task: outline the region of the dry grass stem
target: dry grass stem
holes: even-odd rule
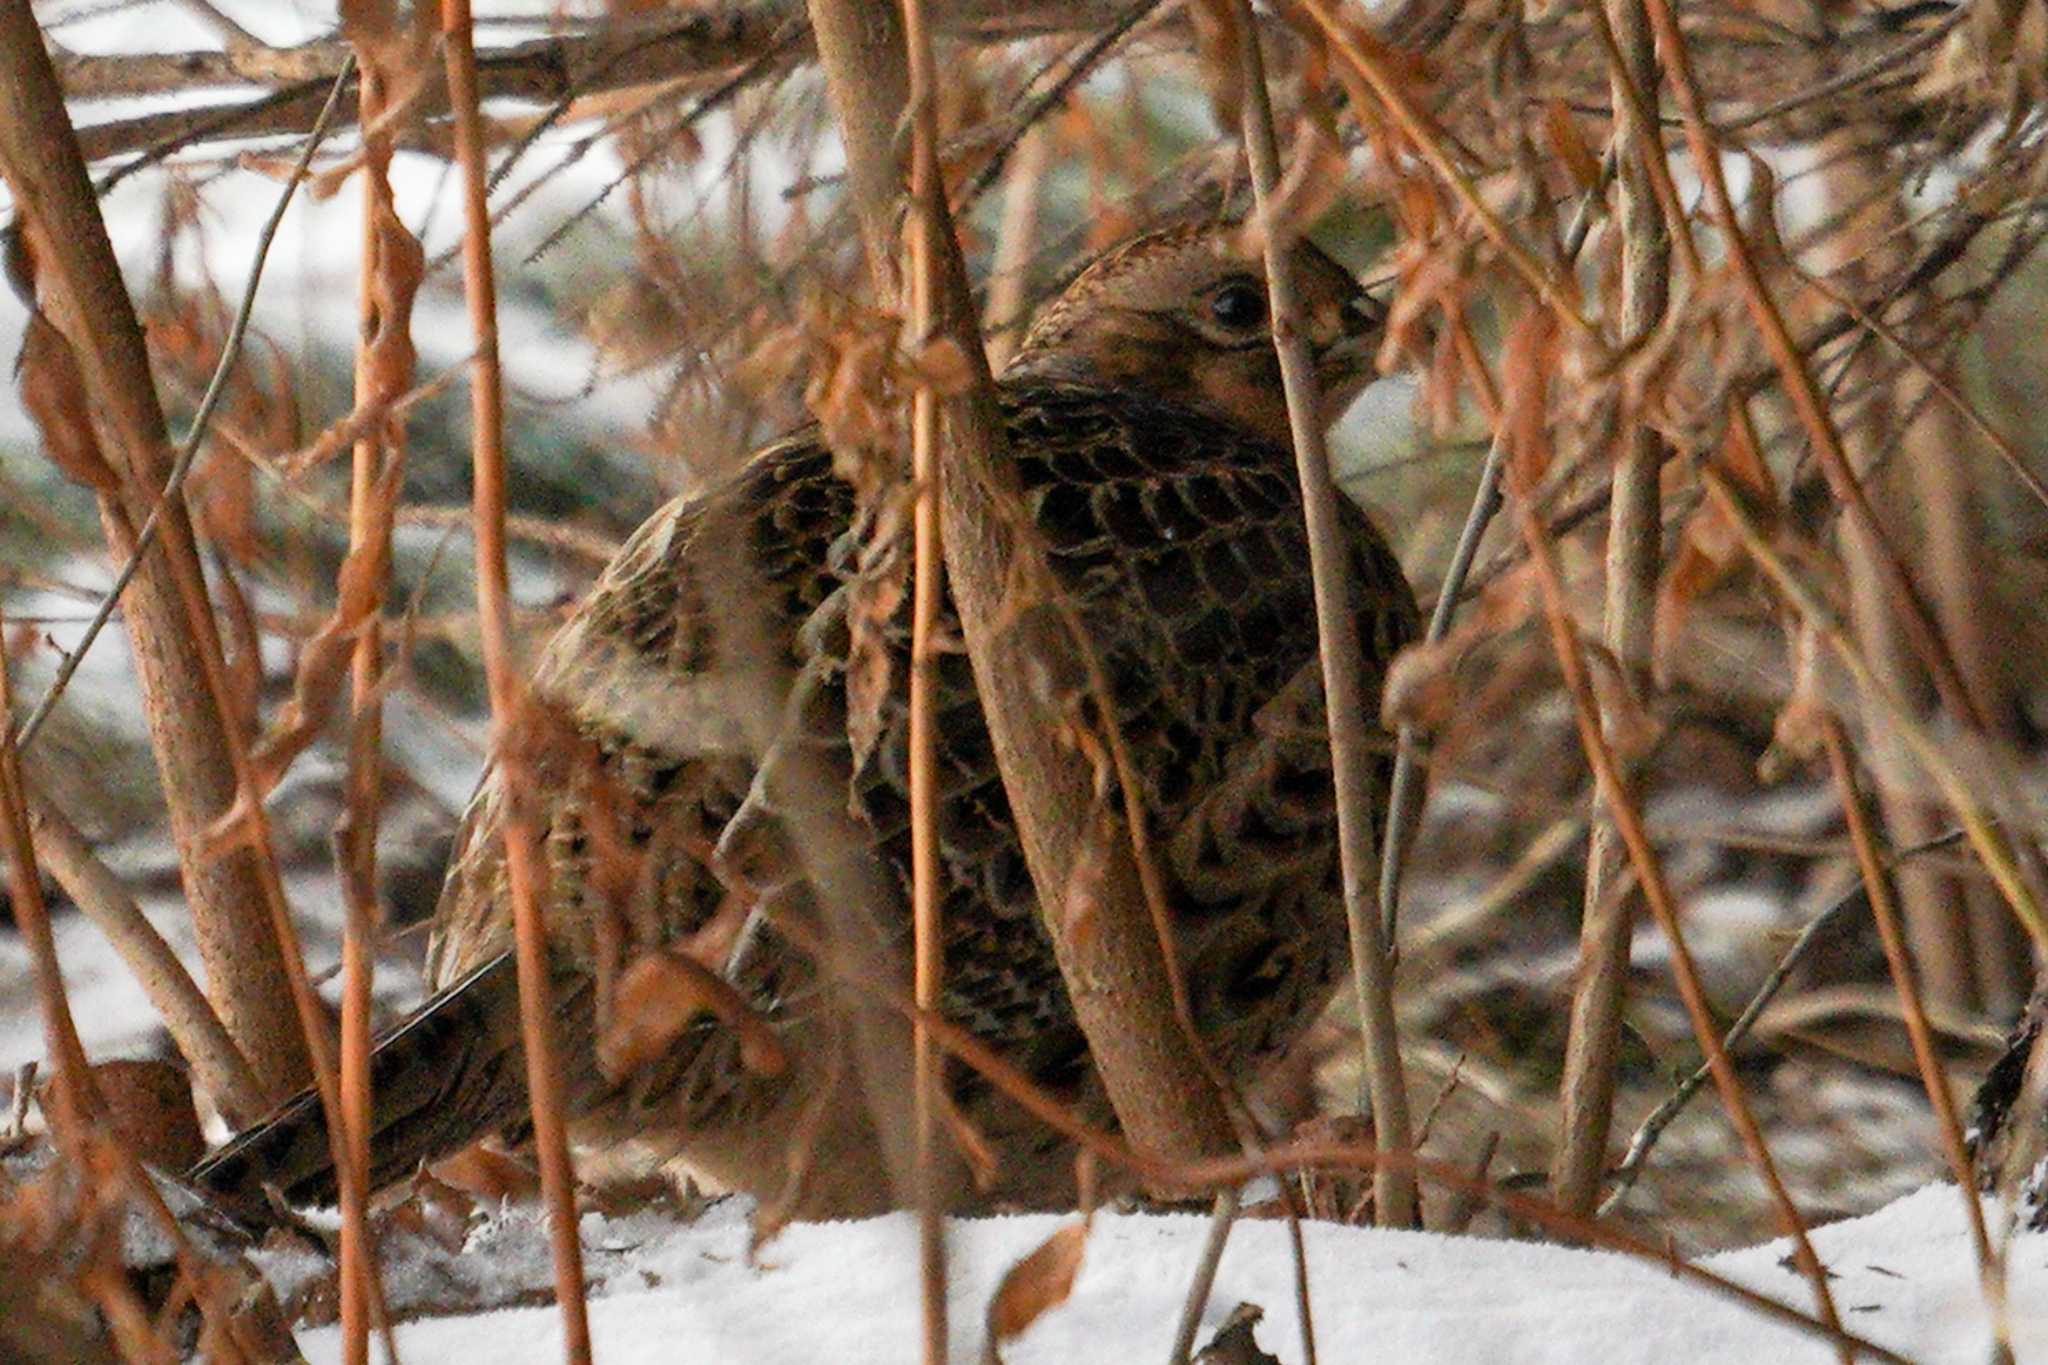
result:
[[[475,350],[471,387],[472,459],[474,484],[476,589],[492,715],[493,748],[510,796],[505,823],[505,861],[514,921],[521,1020],[529,1101],[549,1223],[557,1304],[562,1314],[565,1359],[576,1365],[589,1365],[591,1351],[572,1169],[565,1127],[565,1111],[552,1031],[546,927],[540,916],[547,875],[540,856],[521,739],[527,697],[511,656],[510,603],[504,526],[506,485],[502,395],[483,141],[470,9],[467,0],[443,0],[440,13],[445,66],[462,183],[465,289]]]
[[[944,1206],[938,1178],[939,1108],[943,1102],[941,1058],[921,1018],[939,1009],[943,966],[937,772],[935,754],[935,698],[939,620],[943,599],[942,499],[945,493],[940,456],[940,397],[932,381],[924,380],[913,391],[911,416],[913,507],[912,647],[908,673],[909,779],[915,1001],[921,1016],[913,1031],[923,1348],[925,1365],[944,1365],[948,1353]],[[921,0],[901,0],[909,81],[907,118],[911,134],[908,240],[909,334],[920,352],[937,338],[940,236],[946,231],[938,150],[937,86],[931,41]]]
[[[350,659],[350,696],[345,815],[333,841],[344,906],[340,1070],[345,1157],[351,1171],[341,1187],[340,1321],[346,1365],[368,1365],[372,1310],[383,1328],[387,1358],[397,1359],[366,1209],[374,1099],[371,1088],[371,1008],[376,934],[381,916],[376,897],[376,848],[382,792],[382,633],[378,615],[389,587],[393,498],[386,494],[402,456],[403,421],[380,413],[357,435],[352,452],[348,527],[349,551],[337,590],[338,613],[360,612]],[[382,118],[391,77],[379,60],[388,49],[396,19],[389,4],[363,4],[352,11],[348,24],[362,74],[357,92],[365,130],[362,158],[362,246],[358,295],[359,337],[355,362],[355,408],[384,407],[411,383],[411,359],[409,302],[417,273],[417,260],[399,260],[401,238],[416,258],[418,249],[397,219],[388,174],[392,140]],[[352,592],[348,565],[367,569]]]
[[[1830,714],[1823,719],[1823,734],[1831,776],[1839,793],[1862,880],[1899,1001],[1920,1078],[1934,1114],[1943,1151],[1962,1202],[1996,1349],[2007,1363],[2012,1359],[2011,1328],[2006,1305],[2004,1259],[1987,1234],[1974,1166],[1968,1151],[1947,1076],[1934,1040],[1888,877],[1857,781],[1848,736],[1839,719]]]

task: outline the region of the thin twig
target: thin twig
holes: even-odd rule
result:
[[[2008,837],[1978,795],[1950,748],[1934,735],[1916,713],[1885,684],[1832,607],[1773,544],[1743,494],[1716,466],[1704,465],[1700,477],[1728,516],[1750,555],[1811,626],[1815,627],[1847,668],[1867,706],[1898,734],[1950,805],[1990,875],[2036,944],[2048,946],[2048,920],[2021,873]]]
[[[938,1165],[941,1060],[922,1018],[940,1008],[943,965],[942,898],[936,758],[936,698],[943,562],[941,507],[944,487],[940,457],[940,396],[932,381],[919,380],[912,397],[913,573],[911,660],[908,672],[909,816],[911,824],[914,998],[921,1016],[913,1028],[923,1359],[926,1365],[945,1365],[947,1350],[945,1212]],[[945,191],[938,161],[937,87],[932,47],[922,0],[901,0],[909,82],[907,117],[911,134],[909,254],[907,264],[911,337],[919,350],[935,342],[939,326],[939,238],[946,229],[939,202]]]
[[[1888,966],[1899,999],[1915,1062],[1936,1120],[1944,1155],[1956,1182],[1991,1323],[1996,1365],[2011,1365],[2013,1357],[2003,1258],[1987,1234],[1976,1178],[1941,1059],[1937,1054],[1901,922],[1857,780],[1846,731],[1837,715],[1823,716],[1823,736],[1829,763]]]
[[[1411,1131],[1393,1002],[1393,970],[1372,895],[1378,860],[1372,819],[1376,802],[1371,788],[1379,757],[1369,748],[1365,731],[1368,714],[1361,650],[1338,514],[1337,497],[1317,408],[1316,381],[1291,264],[1294,228],[1277,220],[1272,209],[1279,176],[1278,153],[1258,27],[1249,0],[1239,0],[1235,7],[1242,64],[1242,138],[1247,151],[1265,262],[1274,344],[1279,361],[1307,530],[1338,824],[1338,846],[1361,1041],[1376,1136],[1383,1146],[1399,1151],[1410,1145]],[[1419,1219],[1414,1186],[1404,1173],[1385,1167],[1376,1173],[1375,1217],[1383,1226],[1410,1227]]]
[[[1805,925],[1722,1037],[1722,1047],[1731,1054],[1746,1041],[1752,1028],[1812,950],[1852,910],[1865,902],[1867,890],[1861,882],[1853,885]],[[1711,1068],[1703,1063],[1640,1123],[1632,1135],[1624,1157],[1609,1177],[1614,1186],[1596,1212],[1601,1219],[1611,1215],[1630,1191],[1664,1132],[1711,1078]],[[1964,831],[1957,829],[1931,840],[1898,851],[1885,862],[1886,872],[1918,854],[1952,846],[1964,839]]]
[[[475,348],[471,393],[477,594],[494,741],[508,797],[503,833],[508,886],[514,921],[522,1033],[530,1108],[549,1222],[556,1300],[562,1314],[565,1358],[573,1365],[590,1365],[591,1349],[563,1096],[552,1031],[546,927],[540,904],[546,874],[540,860],[520,726],[526,703],[524,688],[513,670],[505,533],[506,469],[495,291],[472,20],[468,0],[442,0],[441,18],[444,59],[463,191],[465,288]]]
[[[1207,1234],[1191,1278],[1168,1359],[1170,1365],[1187,1365],[1191,1357],[1202,1317],[1210,1297],[1218,1267],[1240,1207],[1240,1194],[1234,1185],[1220,1191],[1215,1197]]]
[[[1684,123],[1688,146],[1754,322],[1777,369],[1785,392],[1808,434],[1832,492],[1849,514],[1849,521],[1867,545],[1874,567],[1881,576],[1897,617],[1949,710],[1981,733],[1986,726],[1936,624],[1930,618],[1907,569],[1890,543],[1842,444],[1839,431],[1759,269],[1729,189],[1718,146],[1706,121],[1704,101],[1670,0],[1645,0]]]
[[[166,507],[176,505],[204,440],[211,419],[222,398],[252,317],[255,298],[275,234],[325,135],[354,66],[352,55],[331,85],[328,98],[259,236],[244,292],[211,379],[172,464],[170,474],[136,537],[132,550],[75,647],[67,654],[47,690],[17,731],[15,742],[23,751],[30,747],[117,605],[160,532]]]
[[[1746,1306],[1764,1316],[1878,1360],[1907,1365],[1906,1357],[1779,1301],[1739,1285],[1679,1256],[1672,1247],[1640,1240],[1609,1225],[1568,1215],[1546,1200],[1525,1195],[1439,1160],[1352,1144],[1299,1142],[1233,1156],[1175,1162],[1134,1147],[1119,1135],[1094,1128],[970,1032],[940,1015],[928,1021],[940,1045],[985,1077],[1027,1111],[1094,1156],[1164,1188],[1236,1189],[1253,1177],[1309,1170],[1369,1170],[1392,1163],[1436,1183],[1494,1204],[1513,1217],[1576,1241],[1638,1257]],[[899,993],[892,1002],[899,1011],[914,1016],[916,1007]],[[873,992],[873,983],[855,981],[853,985]]]
[[[1113,22],[1094,34],[1081,46],[1060,76],[1012,117],[1006,136],[958,197],[963,209],[976,203],[1001,176],[1013,151],[1051,111],[1063,104],[1070,92],[1141,22],[1161,5],[1165,0],[1137,0],[1122,11]]]
[[[1323,29],[1336,53],[1356,72],[1418,150],[1483,228],[1511,267],[1576,336],[1598,348],[1598,331],[1579,311],[1573,282],[1537,258],[1508,228],[1469,173],[1448,153],[1436,121],[1412,99],[1378,55],[1358,42],[1352,32],[1333,15],[1324,0],[1301,0],[1302,5]]]
[[[1379,902],[1383,941],[1396,952],[1400,884],[1407,845],[1424,796],[1417,726],[1405,723],[1399,727],[1379,885]],[[1468,512],[1434,604],[1424,637],[1425,646],[1441,642],[1448,634],[1479,547],[1490,524],[1502,505],[1501,480],[1505,446],[1497,434],[1490,444]]]
[[[1840,1322],[1824,1269],[1813,1248],[1804,1222],[1783,1183],[1727,1053],[1722,1049],[1698,970],[1684,941],[1678,908],[1606,734],[1571,616],[1555,551],[1547,539],[1524,478],[1516,477],[1524,461],[1511,456],[1508,469],[1515,513],[1535,571],[1553,647],[1574,712],[1582,748],[1594,772],[1598,789],[1624,845],[1646,900],[1668,943],[1672,972],[1696,1038],[1707,1058],[1726,1112],[1778,1212],[1785,1232],[1794,1240],[1793,1258],[1810,1283],[1821,1319],[1839,1332]],[[1542,424],[1546,377],[1531,365],[1529,389],[1509,394],[1513,402],[1500,406],[1528,467],[1544,467],[1540,444],[1548,438]]]

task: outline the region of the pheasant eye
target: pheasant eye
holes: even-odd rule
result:
[[[1218,291],[1210,300],[1210,312],[1217,323],[1234,330],[1247,330],[1261,325],[1265,321],[1266,297],[1262,290],[1250,283],[1233,283]]]

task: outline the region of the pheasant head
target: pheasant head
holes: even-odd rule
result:
[[[1282,446],[1290,444],[1285,401],[1272,334],[1262,259],[1257,243],[1240,223],[1210,222],[1165,228],[1133,238],[1094,260],[1037,316],[1004,379],[1044,379],[1126,388],[1217,415]],[[1293,248],[1293,276],[1301,303],[1302,321],[1318,371],[1323,421],[1332,422],[1365,386],[1385,313],[1332,257],[1304,239]]]

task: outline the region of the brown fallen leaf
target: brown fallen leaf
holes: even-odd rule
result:
[[[1067,1300],[1084,1254],[1089,1222],[1082,1220],[1063,1225],[1009,1269],[989,1304],[986,1315],[987,1334],[984,1360],[999,1360],[996,1347],[1026,1330],[1041,1314]]]

